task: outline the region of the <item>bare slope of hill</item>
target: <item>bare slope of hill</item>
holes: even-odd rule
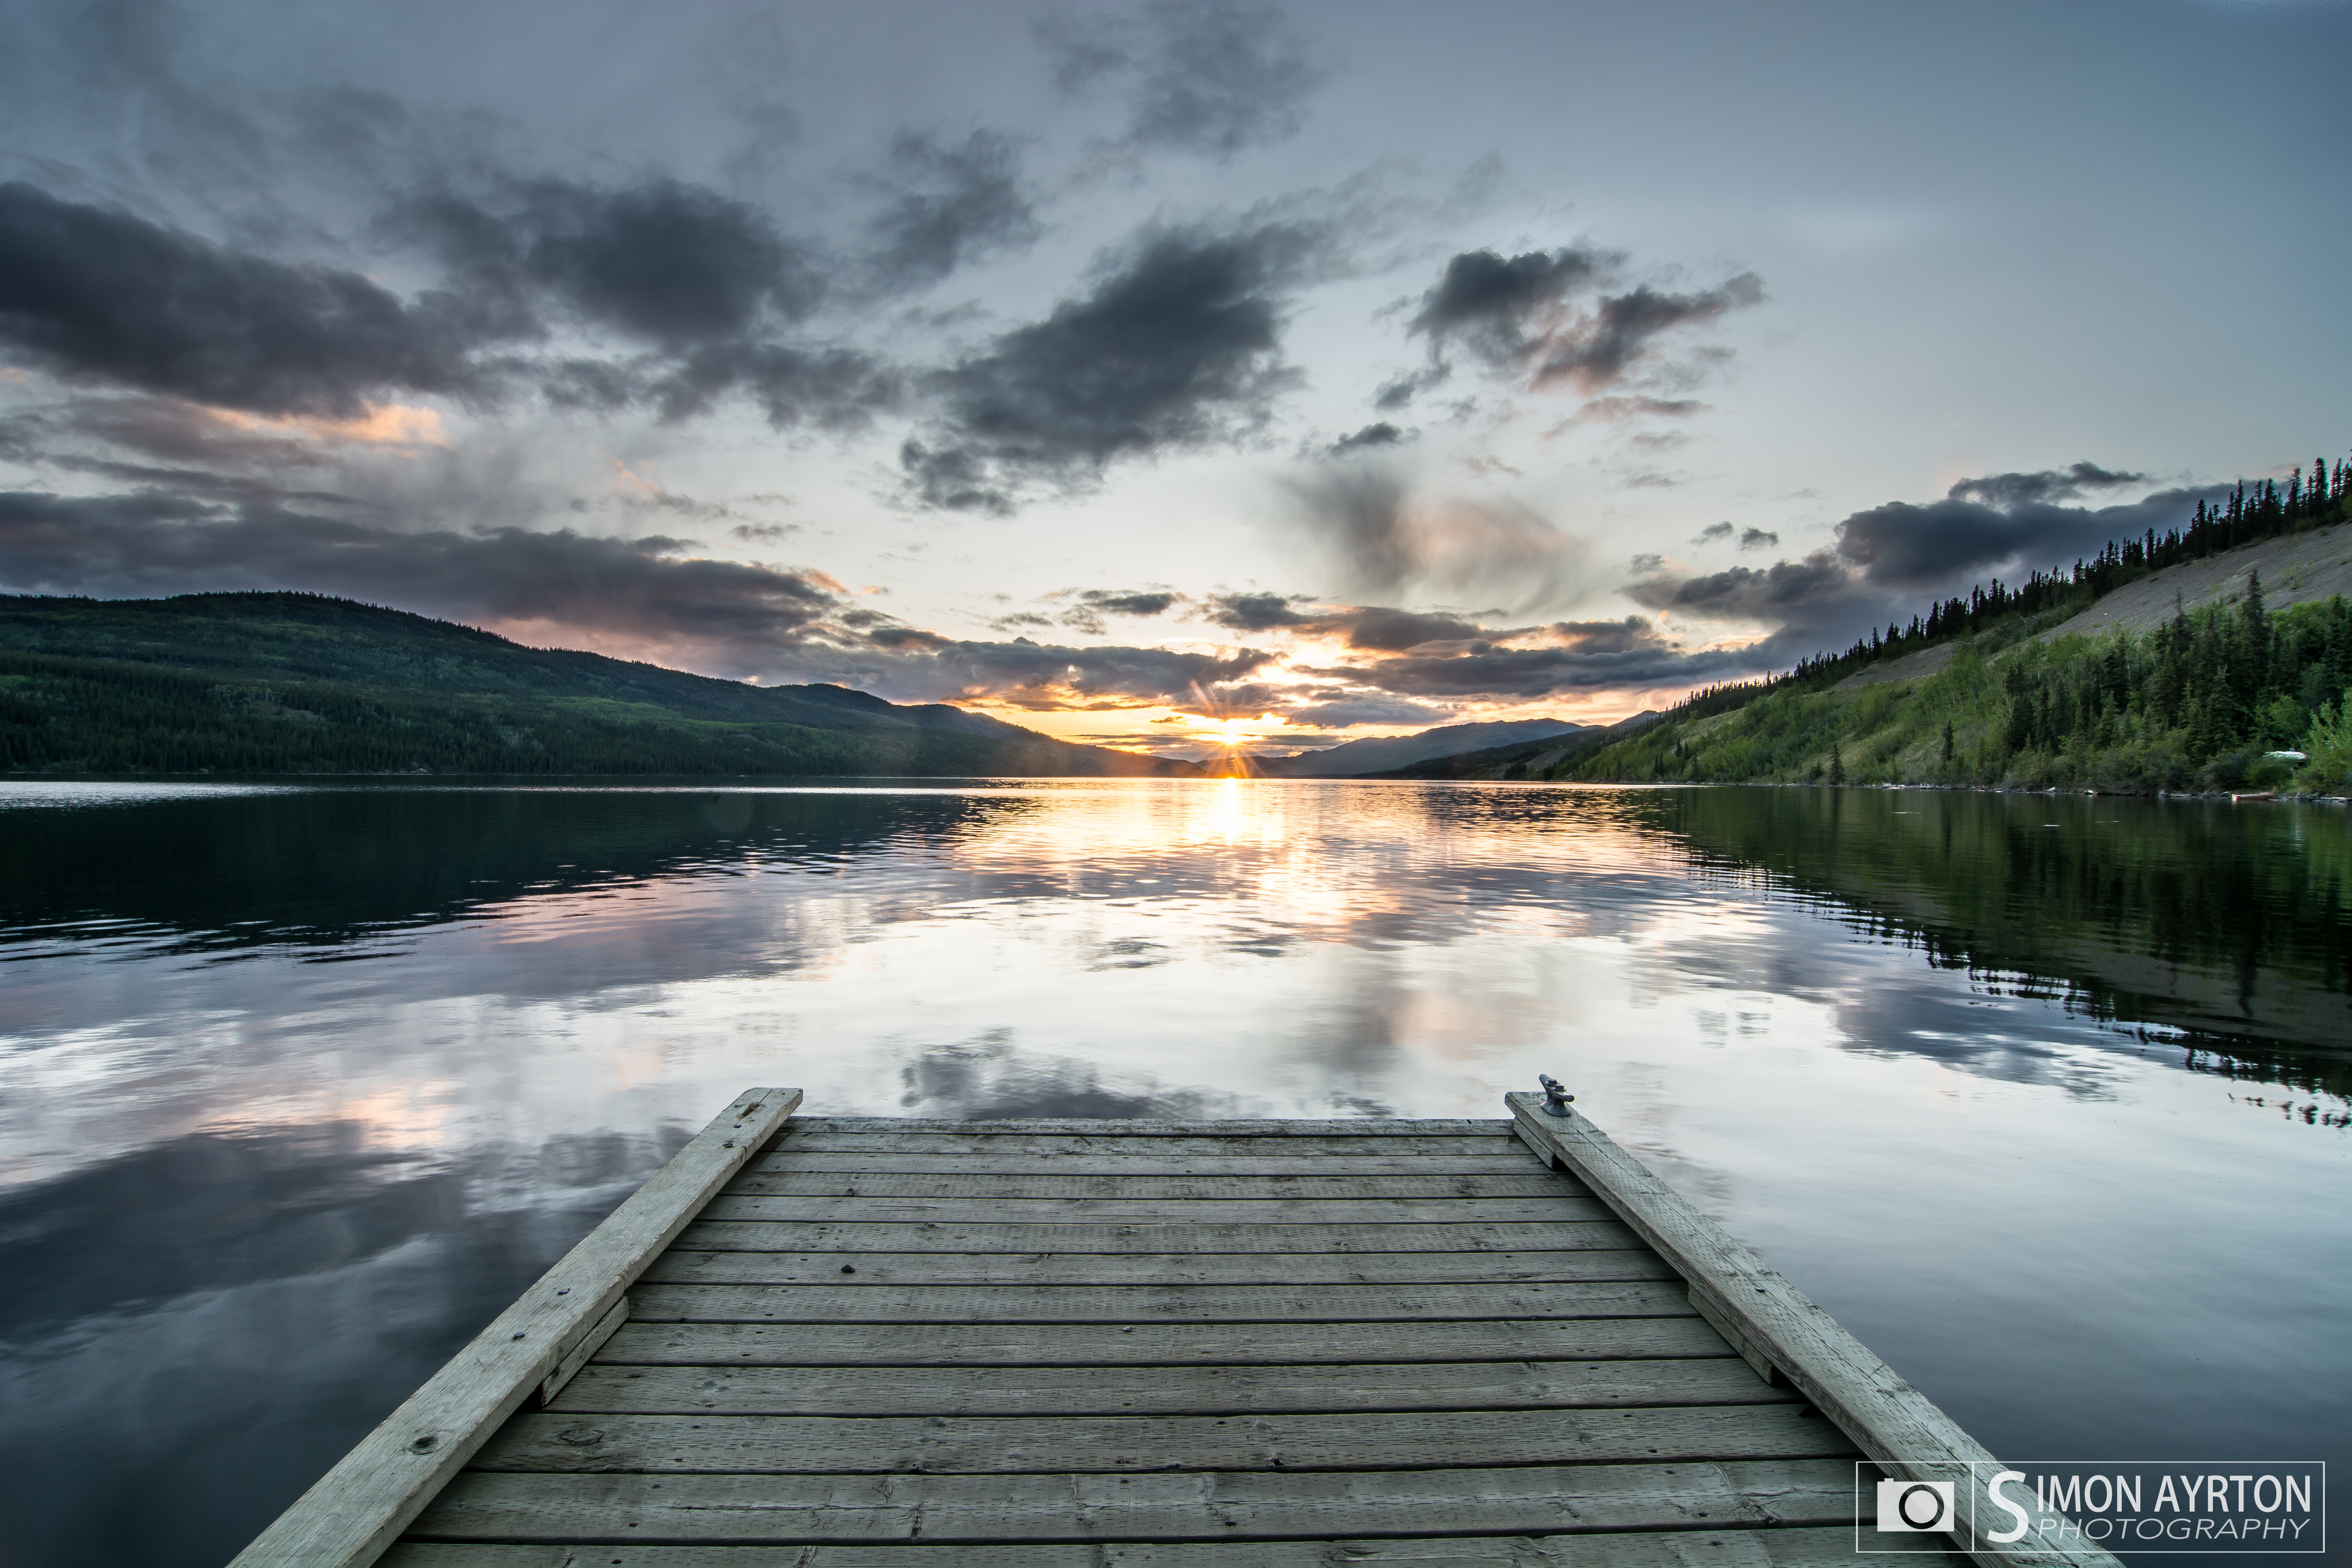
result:
[[[2060,624],[2037,634],[2041,642],[2116,627],[2141,633],[2171,619],[2179,609],[2191,611],[2242,600],[2251,578],[2259,574],[2264,602],[2273,610],[2352,594],[2352,522],[2304,533],[2285,535],[2162,569],[2122,585]],[[1961,643],[1945,643],[1870,666],[1837,682],[1836,690],[1933,677],[1948,667]]]

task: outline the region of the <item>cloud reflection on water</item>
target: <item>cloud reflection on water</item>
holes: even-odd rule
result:
[[[2021,976],[2015,900],[2102,884],[2100,854],[2127,858],[2171,820],[2151,803],[2102,803],[2134,818],[2072,870],[2031,845],[1988,873],[1863,794],[1148,781],[969,791],[341,789],[38,808],[0,850],[0,944],[10,984],[0,999],[0,1275],[39,1281],[1,1302],[0,1508],[62,1543],[112,1485],[136,1485],[202,1515],[193,1542],[257,1524],[740,1086],[800,1084],[814,1111],[940,1116],[1493,1115],[1501,1089],[1559,1072],[1610,1127],[1927,1383],[1984,1435],[2072,1436],[2052,1402],[2110,1408],[2112,1365],[2020,1360],[1992,1377],[1951,1338],[1990,1301],[2040,1316],[2053,1344],[2153,1336],[2105,1281],[2146,1202],[2195,1150],[2206,1207],[2255,1191],[2268,1205],[2214,1321],[2301,1310],[2317,1279],[2290,1254],[2344,1225],[2307,1201],[2342,1163],[2338,1068],[2243,1068],[2327,1103],[2309,1122],[2245,1107],[2108,1015],[2161,1007],[2152,990],[2098,1005],[2097,979],[2145,946],[2124,909],[2085,965],[2081,907],[2053,973]],[[1955,1284],[1935,1248],[1982,1224],[1953,1172],[2046,1173],[2071,1207],[2042,1221],[2065,1259],[2032,1291],[2000,1271]],[[2253,990],[2306,1012],[2342,1005],[2298,935],[2273,930]],[[121,1520],[91,1561],[216,1562]],[[2275,854],[2259,824],[2197,826],[2208,860]],[[2159,937],[2189,983],[2214,968],[2197,934],[2222,923],[2170,921]],[[2094,1169],[2053,1158],[2089,1130],[2105,1142]],[[264,1381],[227,1371],[263,1364],[279,1323],[286,1374]],[[2154,1300],[2183,1283],[2135,1258]],[[2260,1375],[2221,1355],[2211,1379]],[[2012,853],[1990,816],[1984,853]],[[2215,1420],[2214,1391],[2179,1407]]]

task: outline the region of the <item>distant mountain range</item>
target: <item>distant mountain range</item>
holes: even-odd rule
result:
[[[1375,775],[1435,759],[1574,733],[1592,727],[1551,718],[1442,726],[1409,736],[1353,741],[1326,749],[1280,757],[1258,757],[1251,759],[1258,773],[1270,777],[1329,778]]]
[[[1571,759],[1633,736],[1659,721],[1656,710],[1646,710],[1606,726],[1578,726],[1570,733],[1548,735],[1421,761],[1368,776],[1386,778],[1484,780],[1542,779]]]
[[[1195,764],[1063,742],[947,705],[900,706],[835,685],[764,688],[576,651],[533,649],[477,629],[344,600],[292,593],[237,593],[135,601],[0,595],[0,768],[11,771],[1024,776],[1203,776]]]

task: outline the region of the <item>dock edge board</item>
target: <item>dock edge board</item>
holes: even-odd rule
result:
[[[1815,1405],[1890,1477],[1948,1479],[1949,1472],[1929,1475],[1931,1465],[1997,1465],[1991,1454],[1826,1312],[1576,1110],[1549,1114],[1540,1093],[1507,1093],[1518,1137],[1541,1158],[1578,1177],[1687,1281],[1692,1304],[1767,1381],[1784,1380]],[[2117,1559],[2103,1551],[2061,1546],[2042,1533],[2038,1519],[2014,1544],[1955,1541],[1958,1551],[1985,1568],[2122,1568]]]
[[[235,1558],[230,1568],[358,1568],[374,1562],[503,1423],[546,1383],[560,1383],[594,1351],[587,1341],[615,1330],[625,1314],[625,1292],[725,1185],[778,1133],[803,1097],[798,1089],[748,1089],[351,1451]]]

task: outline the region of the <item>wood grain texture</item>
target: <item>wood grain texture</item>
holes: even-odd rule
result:
[[[940,1325],[912,1335],[898,1326],[629,1322],[616,1333],[591,1367],[635,1365],[979,1367],[1253,1365],[1268,1367],[1380,1362],[1401,1363],[1630,1359],[1731,1356],[1721,1336],[1695,1315],[1675,1318],[1383,1323]]]
[[[1464,1174],[1526,1174],[1543,1169],[1532,1152],[1513,1140],[1490,1139],[1478,1152],[1388,1154],[1375,1142],[1370,1150],[1331,1149],[1328,1141],[1284,1141],[1274,1153],[1048,1151],[1012,1152],[961,1149],[924,1152],[807,1151],[786,1141],[751,1167],[760,1173],[832,1172],[884,1174],[1028,1174],[1154,1176],[1327,1175],[1340,1172],[1360,1176],[1415,1176]],[[1310,1145],[1304,1156],[1293,1143]]]
[[[1505,1411],[1551,1408],[1795,1402],[1793,1391],[1765,1386],[1732,1357],[1690,1359],[1239,1366],[847,1368],[814,1366],[601,1364],[586,1369],[550,1407],[559,1413],[885,1415],[1261,1415],[1426,1410]]]
[[[802,1097],[796,1089],[763,1089],[745,1092],[281,1515],[235,1560],[236,1568],[334,1568],[373,1562],[411,1518],[556,1367],[578,1339],[596,1326],[646,1267],[783,1123]]]
[[[1055,1137],[1275,1139],[1510,1136],[1510,1119],[1335,1119],[1167,1121],[1135,1119],[1012,1119],[983,1121],[925,1118],[868,1118],[808,1117],[797,1123],[795,1136],[843,1133],[874,1135],[939,1133],[961,1136],[1043,1135]]]
[[[932,1543],[1227,1541],[1257,1538],[1338,1541],[1360,1535],[1557,1533],[1578,1531],[1689,1530],[1776,1524],[1826,1526],[1850,1523],[1854,1479],[1850,1461],[1822,1459],[1356,1472],[1137,1475],[943,1476],[531,1475],[468,1471],[446,1489],[413,1526],[416,1538],[561,1542]]]
[[[584,1558],[567,1546],[403,1543],[384,1559],[387,1568],[1333,1568],[1339,1564],[1369,1564],[1371,1568],[1434,1565],[1438,1568],[1855,1568],[1851,1529],[1786,1527],[1569,1535],[1194,1542],[1028,1543],[1010,1546],[908,1546],[720,1547],[614,1545]],[[1958,1568],[1964,1558],[1933,1552],[1900,1558],[1901,1568]]]
[[[1408,1412],[1209,1416],[1002,1416],[832,1417],[751,1415],[522,1414],[514,1418],[473,1458],[472,1471],[684,1474],[1138,1474],[1184,1470],[1284,1472],[1841,1457],[1855,1452],[1843,1432],[1800,1404],[1613,1409],[1564,1408],[1512,1412]]]
[[[552,1369],[541,1381],[536,1391],[536,1401],[542,1408],[551,1403],[628,1318],[630,1310],[629,1299],[624,1294],[604,1316],[563,1352]]]
[[[1099,1323],[1128,1325],[1171,1321],[1244,1323],[1461,1321],[1465,1320],[1694,1316],[1685,1289],[1672,1283],[1609,1281],[1496,1285],[1058,1287],[1050,1286],[900,1287],[667,1285],[641,1284],[632,1292],[633,1321],[866,1323],[870,1324]]]
[[[1069,1224],[1333,1224],[1563,1223],[1610,1218],[1612,1211],[1597,1198],[1573,1195],[1481,1198],[1314,1199],[1040,1198],[771,1197],[725,1194],[711,1201],[705,1213],[711,1219],[808,1223],[877,1222]]]
[[[1522,1152],[1507,1122],[1480,1123],[1486,1131],[1470,1134],[1354,1136],[1284,1135],[1261,1137],[1172,1135],[1141,1136],[950,1131],[833,1132],[803,1119],[794,1121],[771,1152],[779,1156],[842,1152],[855,1157],[903,1154],[929,1157],[965,1154],[993,1158],[1033,1155],[1061,1157],[1298,1159],[1463,1156],[1499,1157]]]
[[[1332,1255],[1291,1253],[1100,1255],[1020,1254],[993,1257],[967,1254],[785,1253],[756,1251],[695,1252],[674,1246],[641,1277],[648,1283],[815,1285],[866,1289],[880,1286],[1060,1285],[1116,1286],[1564,1282],[1575,1280],[1676,1279],[1680,1278],[1650,1248],[1635,1246],[1535,1253],[1419,1253]],[[1628,1242],[1631,1233],[1610,1226]]]
[[[677,1246],[692,1250],[1078,1255],[1194,1254],[1349,1254],[1413,1252],[1522,1252],[1591,1247],[1612,1248],[1632,1234],[1596,1199],[1591,1218],[1579,1221],[1349,1224],[1182,1223],[1163,1225],[1109,1222],[1064,1224],[943,1222],[919,1220],[793,1222],[704,1218],[683,1233]]]
[[[980,1172],[915,1173],[748,1171],[730,1185],[729,1198],[754,1195],[817,1198],[923,1198],[1045,1200],[1327,1201],[1550,1198],[1591,1195],[1570,1178],[1544,1172],[1530,1160],[1517,1173],[1416,1175],[1372,1175],[1323,1169],[1290,1174],[1192,1175],[994,1173]]]
[[[1895,1475],[1935,1481],[1967,1476],[1969,1465],[1996,1465],[1995,1457],[1786,1279],[1617,1145],[1580,1112],[1555,1117],[1542,1111],[1539,1095],[1517,1093],[1506,1096],[1522,1137],[1582,1180],[1688,1280],[1693,1294],[1706,1293],[1716,1318],[1734,1330],[1744,1349],[1766,1360],[1846,1433],[1865,1455]],[[2063,1550],[2055,1539],[2043,1539],[2037,1524],[2016,1544],[1980,1541],[1958,1543],[1979,1564],[2039,1568],[2117,1568],[2115,1558],[2104,1552]]]

